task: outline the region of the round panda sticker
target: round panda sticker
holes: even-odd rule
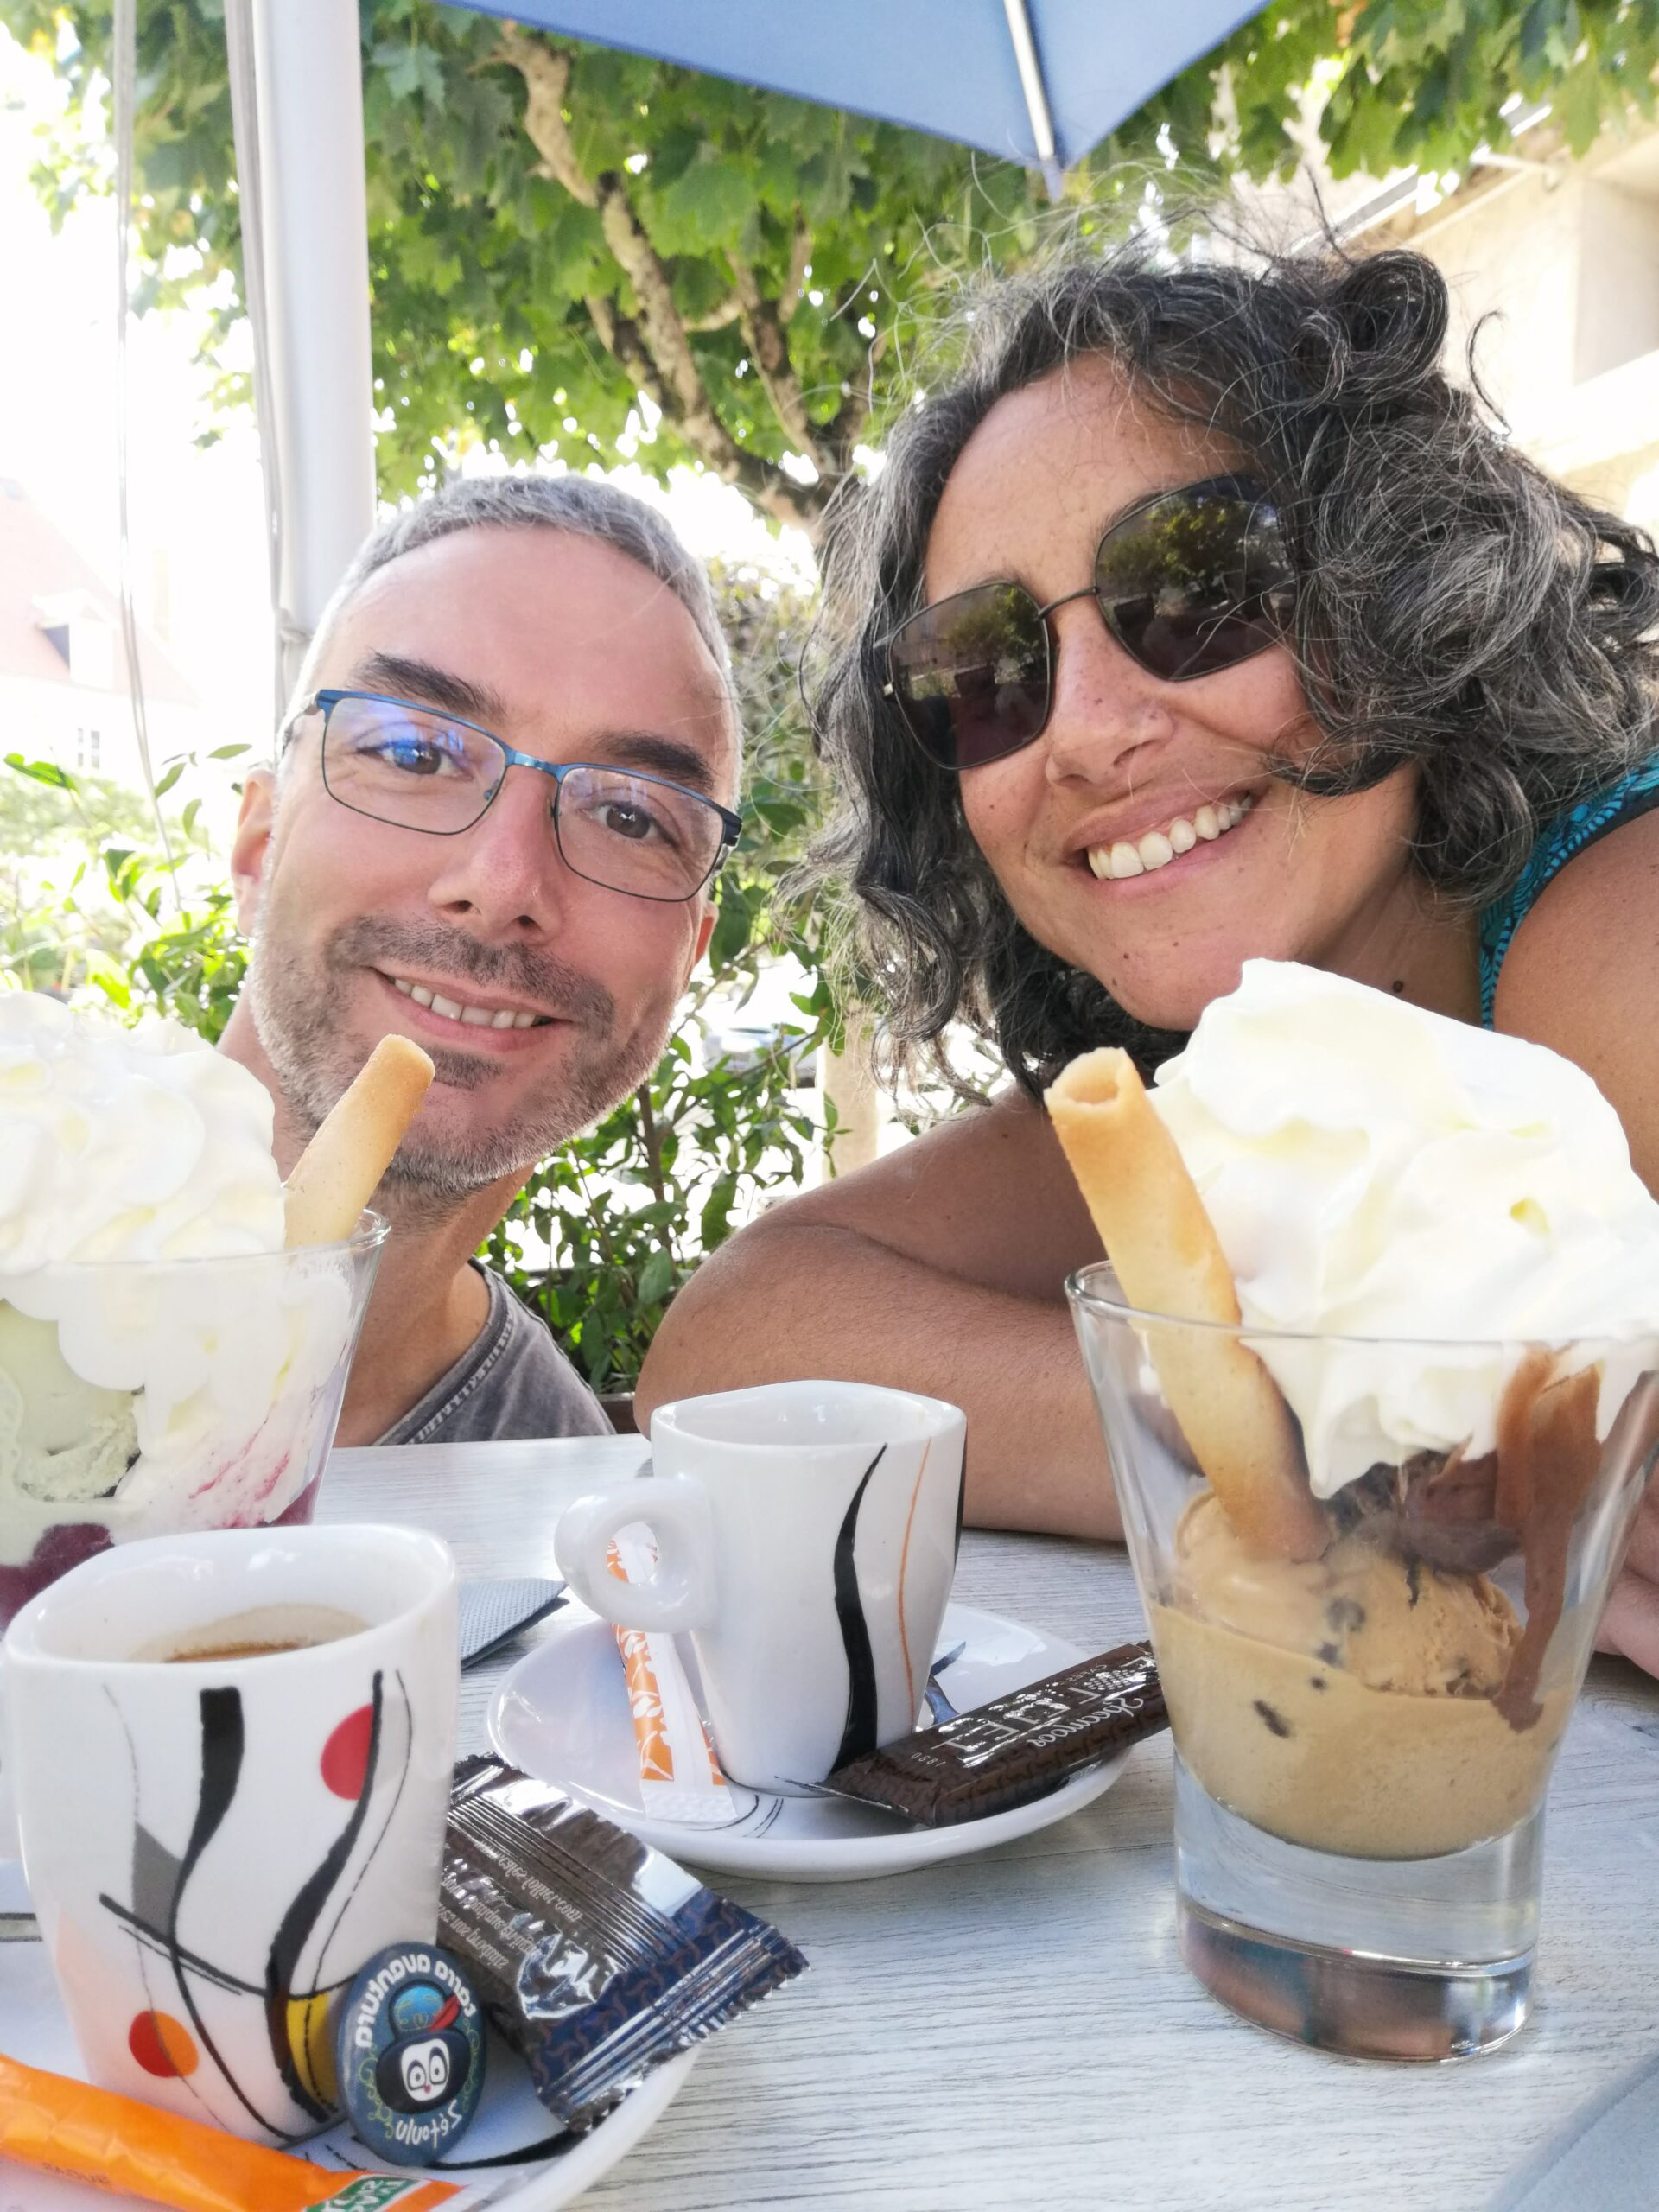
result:
[[[341,2099],[352,2124],[367,2148],[394,2164],[424,2164],[442,2157],[473,2119],[481,2091],[485,2063],[484,2024],[478,1998],[464,1970],[449,1955],[431,1945],[393,1946],[372,1959],[353,1982],[341,2005],[336,2033],[336,2054]]]

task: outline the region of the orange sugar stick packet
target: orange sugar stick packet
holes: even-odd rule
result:
[[[470,2212],[494,2192],[489,2185],[456,2184],[421,2177],[346,2171],[325,2168],[126,2097],[0,2056],[0,2157],[184,2212]]]

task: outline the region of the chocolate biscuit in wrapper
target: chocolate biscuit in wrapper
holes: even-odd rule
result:
[[[1167,1726],[1167,1714],[1151,1647],[1138,1642],[1090,1659],[849,1762],[832,1772],[824,1786],[830,1793],[882,1807],[920,1825],[942,1827],[1009,1810],[1046,1796],[1081,1772]]]
[[[489,1757],[472,1757],[456,1767],[440,1902],[440,1942],[465,1961],[495,2027],[526,2060],[538,2098],[557,2120],[573,2130],[590,2126],[658,2065],[715,2031],[805,1967],[806,1961],[778,1930],[704,1886],[674,1862],[561,1793]]]

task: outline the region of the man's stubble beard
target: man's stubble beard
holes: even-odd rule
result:
[[[437,924],[396,923],[365,916],[346,924],[315,949],[307,947],[270,881],[245,988],[257,1036],[302,1136],[313,1133],[361,1068],[367,1054],[332,1016],[353,972],[372,965],[422,969],[520,995],[559,1010],[580,1038],[546,1090],[493,1128],[437,1136],[415,1122],[375,1196],[377,1208],[405,1224],[442,1218],[477,1192],[509,1178],[518,1179],[618,1104],[649,1077],[665,1046],[677,990],[644,1007],[626,1036],[618,1036],[615,1001],[605,987],[547,954],[486,944]],[[499,1065],[483,1055],[427,1043],[438,1082],[464,1094],[484,1087]]]

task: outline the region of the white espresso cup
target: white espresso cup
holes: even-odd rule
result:
[[[960,1527],[965,1416],[954,1405],[901,1391],[848,1382],[790,1382],[677,1402],[659,1408],[650,1421],[651,1474],[581,1498],[563,1515],[555,1535],[559,1568],[577,1594],[595,1613],[626,1629],[690,1632],[716,1752],[728,1777],[756,1789],[788,1795],[811,1789],[842,1763],[909,1732],[917,1723],[953,1573]],[[607,1548],[619,1530],[639,1522],[654,1536],[658,1560],[648,1580],[624,1582],[608,1569]]]
[[[18,1612],[5,1637],[6,1714],[26,1879],[84,2063],[94,2082],[270,2145],[289,2145],[329,2123],[335,2099],[327,2015],[333,1998],[374,1953],[391,1943],[433,1940],[453,1759],[458,1681],[455,1570],[447,1547],[423,1532],[390,1527],[293,1526],[157,1537],[115,1547],[69,1572]],[[298,1640],[300,1647],[220,1658],[178,1654]]]

